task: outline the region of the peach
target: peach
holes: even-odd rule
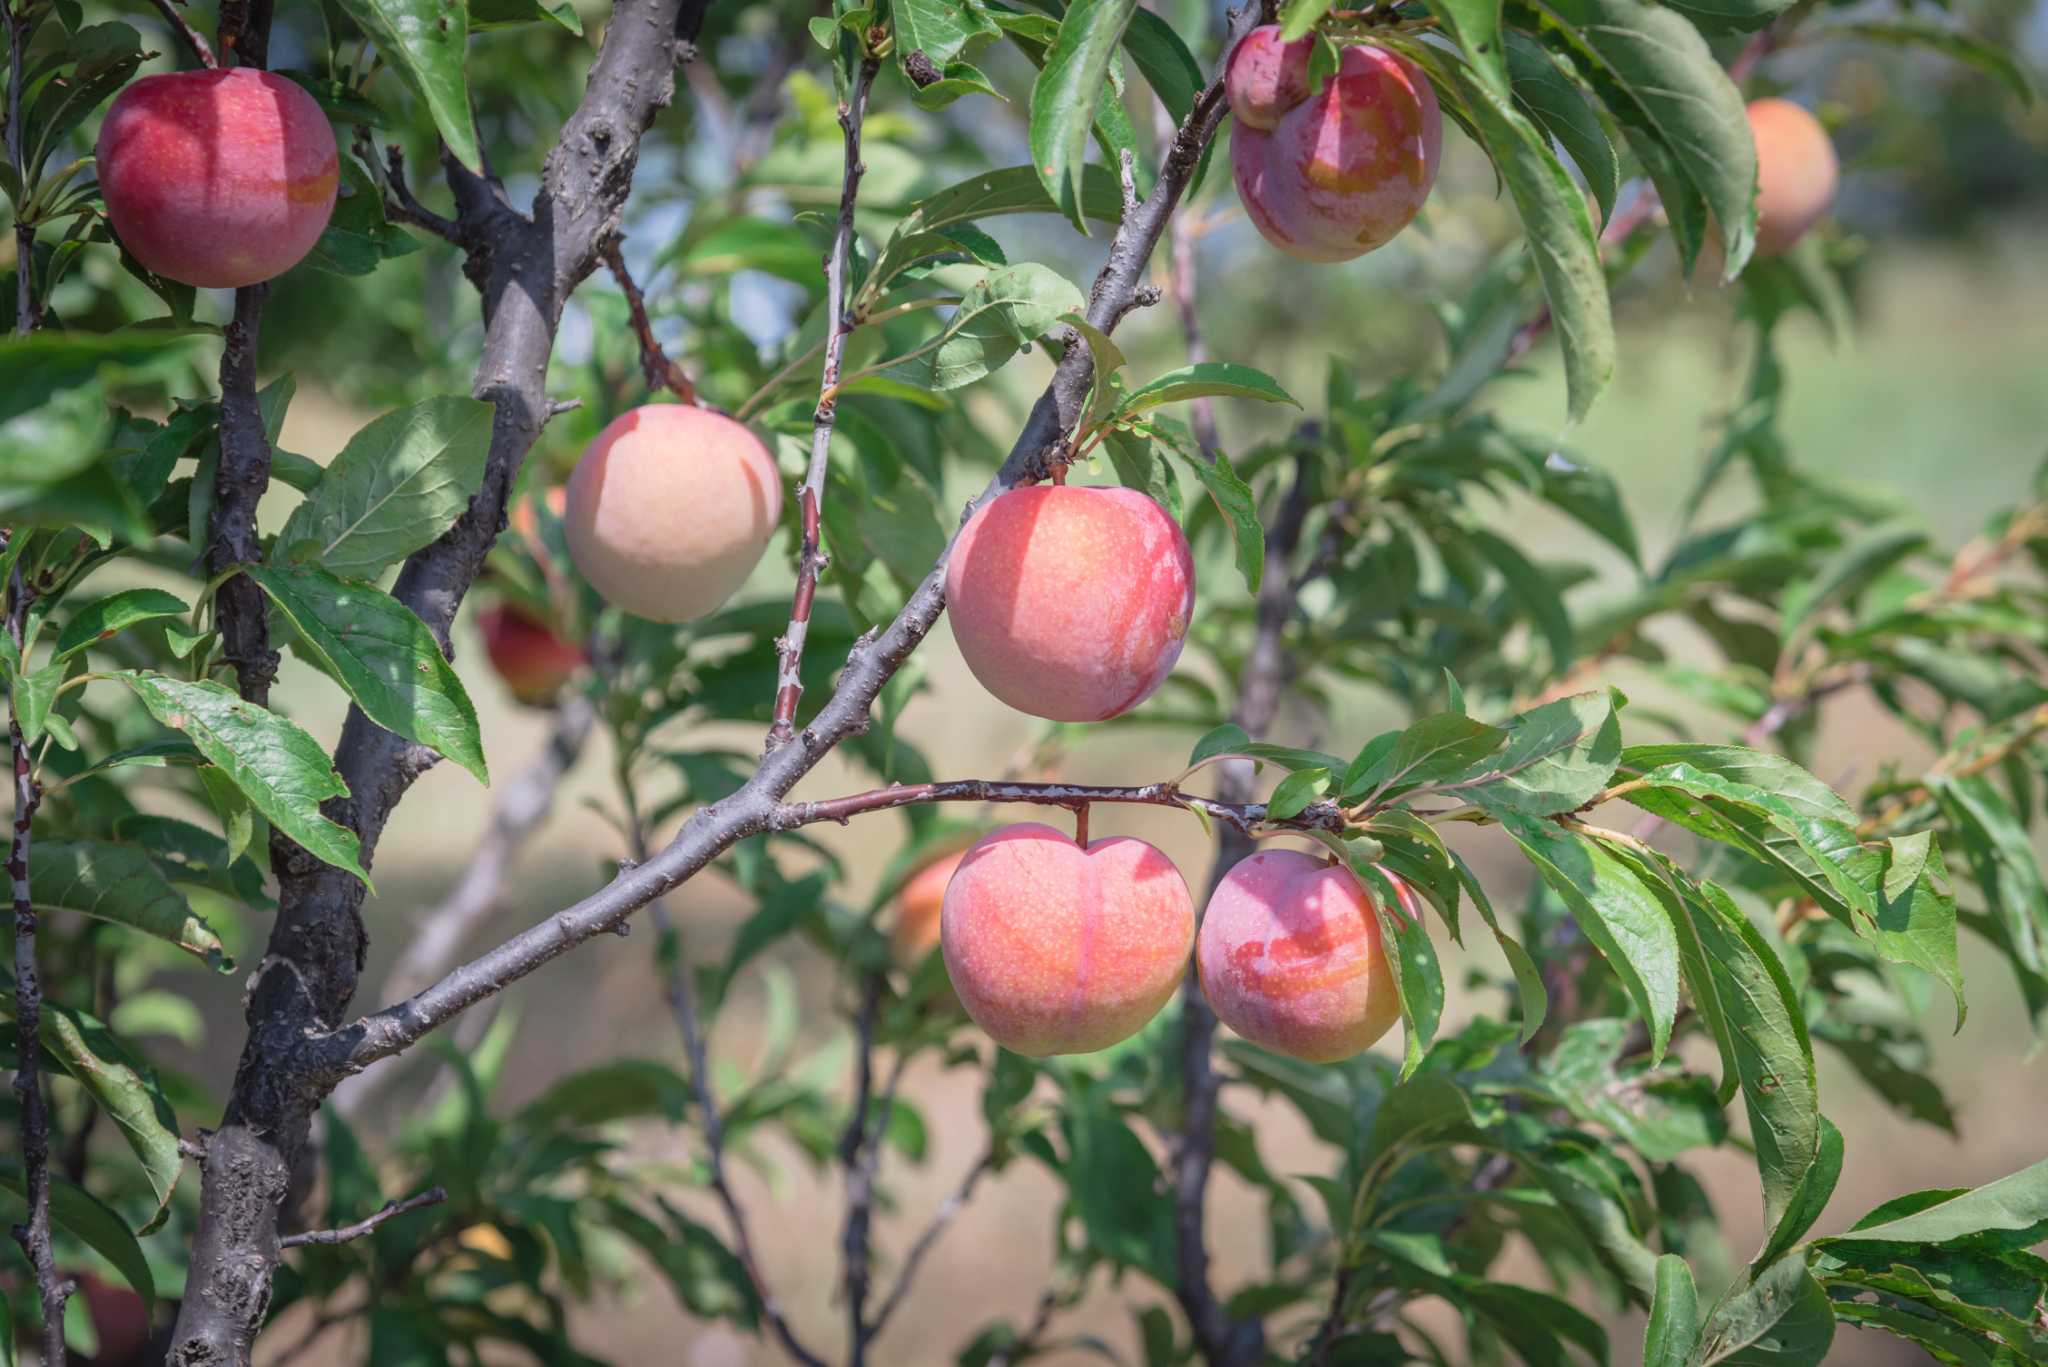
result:
[[[914,966],[939,944],[941,908],[947,885],[967,853],[963,848],[941,856],[921,866],[904,883],[896,895],[892,934],[892,942],[898,963]]]
[[[1368,894],[1350,870],[1323,857],[1292,850],[1266,850],[1242,859],[1220,882],[1205,911],[1195,956],[1202,988],[1218,1018],[1243,1037],[1271,1050],[1314,1062],[1336,1062],[1366,1050],[1387,1032],[1400,1015],[1398,994]],[[1390,875],[1403,915],[1418,916],[1412,891]]]
[[[996,830],[969,848],[946,888],[941,911],[941,951],[956,994],[972,1019],[1002,1047],[1030,1056],[1092,1052],[1123,1040],[1142,1028],[1172,996],[1183,974],[1194,936],[1193,901],[1176,867],[1154,846],[1129,837],[1094,840],[1085,849],[1065,834],[1041,823],[1023,823]]]
[[[945,580],[954,636],[971,672],[992,695],[1020,711],[1058,721],[1099,721],[1122,714],[1153,694],[1170,673],[1181,651],[1192,614],[1195,575],[1192,555],[1182,530],[1156,502],[1137,490],[1040,484],[1008,491],[977,510],[964,526],[953,549]]]
[[[1415,219],[1435,182],[1441,157],[1442,123],[1437,99],[1426,77],[1408,59],[1378,47],[1346,46],[1336,74],[1313,96],[1307,91],[1308,40],[1281,46],[1274,25],[1254,30],[1233,54],[1226,73],[1226,91],[1240,117],[1231,139],[1232,172],[1246,213],[1270,243],[1297,259],[1321,262],[1345,261],[1385,244]]]
[[[716,611],[739,589],[761,558],[781,516],[781,477],[767,448],[742,425],[721,415],[688,405],[662,404],[638,407],[616,418],[591,442],[568,481],[564,520],[567,545],[578,571],[607,601],[635,615],[666,624],[690,621]]]
[[[1758,168],[1758,222],[1756,253],[1760,258],[1778,255],[1789,249],[1824,215],[1832,203],[1838,183],[1838,161],[1828,136],[1814,116],[1802,107],[1784,99],[1766,98],[1750,102],[1747,112],[1756,147]]]
[[[201,287],[241,287],[277,277],[308,254],[328,224],[338,189],[337,147],[327,116],[301,86],[268,72],[246,67],[151,75],[135,81],[119,94],[102,123],[96,147],[97,173],[114,235],[145,267],[170,279]]]
[[[566,682],[587,662],[583,650],[561,638],[554,630],[523,607],[507,602],[488,606],[478,613],[478,624],[488,659],[517,701],[536,706],[550,705]]]

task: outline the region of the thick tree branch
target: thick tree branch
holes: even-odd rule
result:
[[[413,1211],[442,1203],[448,1198],[444,1188],[436,1186],[402,1201],[396,1200],[388,1202],[376,1212],[353,1224],[333,1229],[302,1232],[282,1238],[279,1242],[282,1249],[312,1245],[330,1246],[343,1244],[365,1237],[390,1220]]]
[[[565,300],[599,263],[601,246],[615,231],[632,182],[641,136],[673,93],[676,46],[700,24],[706,0],[619,0],[580,101],[546,159],[530,215],[515,211],[495,184],[450,165],[468,274],[482,295],[486,339],[473,392],[495,408],[483,486],[446,535],[405,562],[393,592],[446,643],[455,612],[504,521],[508,493],[524,458],[551,412],[545,389],[546,368]],[[366,939],[359,912],[365,890],[357,879],[296,852],[272,851],[280,902],[269,943],[247,997],[248,1036],[221,1128],[211,1137],[203,1167],[199,1229],[171,1356],[182,1367],[244,1363],[265,1316],[278,1253],[277,1216],[315,1110],[341,1073],[308,1068],[308,1046],[341,1024],[361,974]],[[352,708],[334,758],[349,795],[328,803],[326,815],[357,832],[364,862],[370,861],[392,808],[433,760],[429,753],[374,726]],[[223,20],[223,46],[247,59],[261,56],[239,0]]]
[[[831,248],[825,263],[827,314],[819,400],[814,412],[811,453],[805,477],[798,490],[801,543],[790,622],[779,644],[779,667],[767,750],[784,747],[795,737],[794,720],[803,689],[800,669],[817,583],[828,561],[821,548],[821,507],[837,410],[837,392],[846,337],[850,330],[847,312],[855,211],[859,184],[865,171],[861,158],[861,128],[871,87],[879,68],[879,60],[869,56],[859,66],[849,99],[839,110],[844,152],[839,214]]]
[[[40,1035],[42,995],[36,952],[39,918],[31,896],[28,863],[33,821],[42,796],[16,709],[10,704],[8,730],[13,779],[14,814],[8,864],[14,915],[14,990],[18,1061],[13,1086],[20,1108],[21,1151],[27,1218],[12,1229],[33,1271],[42,1318],[40,1343],[43,1362],[50,1367],[62,1367],[67,1360],[63,1326],[65,1304],[75,1287],[56,1267],[50,1224],[49,1112],[42,1084]],[[17,660],[22,656],[26,616],[32,597],[16,564],[7,585],[5,629]]]
[[[622,873],[608,886],[451,972],[432,987],[330,1033],[308,1035],[300,1046],[311,1055],[308,1074],[330,1086],[343,1075],[399,1053],[459,1013],[599,934],[607,933],[648,902],[682,884],[739,840],[770,829],[783,797],[839,742],[863,730],[881,689],[935,625],[944,608],[944,578],[949,546],[887,629],[857,641],[832,697],[793,743],[766,755],[748,783],[729,797],[695,811],[660,854]],[[1146,264],[1226,108],[1219,80],[1204,90],[1179,129],[1150,195],[1120,224],[1091,292],[1086,317],[1105,330],[1129,308]],[[1062,435],[1081,417],[1093,369],[1084,345],[1069,348],[1000,470],[966,513],[1016,485],[1045,477]]]

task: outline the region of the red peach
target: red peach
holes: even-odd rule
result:
[[[1400,1015],[1398,995],[1368,894],[1350,870],[1316,856],[1292,850],[1268,850],[1248,856],[1229,871],[1210,898],[1201,926],[1195,959],[1203,990],[1218,1018],[1243,1037],[1271,1050],[1314,1062],[1335,1062],[1362,1052],[1383,1036]],[[1389,875],[1405,914],[1417,915],[1411,890]]]
[[[1102,838],[1083,848],[1067,835],[1043,824],[1023,823],[995,831],[968,849],[945,891],[941,916],[941,945],[949,976],[962,1005],[979,1026],[1004,1048],[1030,1056],[1093,1052],[1127,1038],[1145,1025],[1171,997],[1183,974],[1195,932],[1191,897],[1176,867],[1155,846],[1130,838]]]
[[[1132,489],[1041,485],[1009,491],[979,509],[962,528],[947,569],[947,595],[954,636],[973,675],[993,696],[1021,711],[1059,721],[1098,721],[1122,714],[1151,695],[1173,670],[1191,620],[1195,575],[1192,556],[1181,529],[1154,500]]]
[[[1240,121],[1231,136],[1233,174],[1247,215],[1272,244],[1298,259],[1323,262],[1345,261],[1385,244],[1416,217],[1434,185],[1441,157],[1442,125],[1438,101],[1426,77],[1408,59],[1383,49],[1351,45],[1343,50],[1337,74],[1317,93],[1288,108],[1268,130],[1253,122]],[[1267,89],[1285,92],[1284,76],[1267,81],[1260,61],[1248,61],[1244,99],[1258,119],[1266,114]],[[1234,59],[1229,74],[1240,71]]]
[[[309,94],[290,80],[254,68],[152,74],[134,82],[118,95],[102,124],[96,147],[97,173],[112,228],[123,245],[150,271],[199,287],[240,287],[276,277],[303,259],[329,223],[338,187],[337,148],[328,118]]]
[[[517,701],[539,707],[551,704],[563,686],[586,661],[583,650],[559,637],[551,628],[523,608],[507,602],[484,607],[477,619],[487,657]]]
[[[941,907],[947,886],[967,853],[964,849],[944,855],[922,866],[907,879],[897,894],[892,932],[892,942],[898,963],[914,966],[939,944]]]
[[[1834,198],[1838,181],[1838,161],[1826,132],[1812,114],[1797,104],[1776,97],[1751,101],[1747,113],[1756,145],[1759,183],[1757,202],[1759,218],[1756,253],[1760,257],[1774,256],[1788,250],[1826,213]]]
[[[568,481],[564,522],[568,549],[577,569],[607,601],[637,616],[664,623],[691,621],[715,611],[735,593],[761,558],[781,516],[781,477],[767,448],[742,425],[721,415],[689,405],[660,404],[638,407],[616,418],[592,441]]]
[[[1278,25],[1266,25],[1253,29],[1232,52],[1226,68],[1226,94],[1239,125],[1270,132],[1287,111],[1309,99],[1309,61],[1315,40],[1305,37],[1292,43],[1282,43]]]

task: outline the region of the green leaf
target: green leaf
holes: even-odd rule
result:
[[[1665,1254],[1657,1259],[1654,1293],[1644,1339],[1643,1367],[1686,1367],[1700,1336],[1699,1311],[1696,1286],[1689,1266],[1683,1258],[1675,1254]]]
[[[1914,529],[1880,526],[1863,532],[1822,564],[1812,578],[1796,582],[1787,589],[1781,601],[1780,638],[1789,643],[1812,614],[1835,603],[1848,601],[1902,560],[1928,545],[1926,533]]]
[[[1491,813],[1512,812],[1527,816],[1551,816],[1578,808],[1604,789],[1613,775],[1622,753],[1615,692],[1594,692],[1575,695],[1538,706],[1503,723],[1510,737],[1505,748],[1456,780],[1469,799]]]
[[[316,740],[290,720],[242,699],[231,690],[210,681],[184,682],[153,673],[125,671],[113,675],[133,688],[159,723],[185,734],[209,761],[277,828],[321,860],[371,882],[358,863],[359,843],[355,833],[327,819],[318,809],[323,799],[347,795],[347,788]]]
[[[173,595],[158,589],[140,588],[122,591],[86,604],[73,614],[59,634],[56,645],[56,659],[64,659],[139,622],[166,617],[181,617],[190,611],[190,605]]]
[[[1790,7],[1792,0],[1662,0],[1665,5],[1692,19],[1693,23],[1704,33],[1750,32],[1762,27]]]
[[[33,746],[42,739],[59,689],[69,668],[67,662],[56,660],[39,669],[16,677],[12,691],[13,711],[25,744]]]
[[[1818,1220],[1833,1194],[1841,1173],[1845,1150],[1844,1140],[1838,1128],[1824,1116],[1819,1116],[1819,1143],[1814,1163],[1807,1170],[1786,1205],[1784,1212],[1752,1265],[1758,1271],[1789,1251]]]
[[[1556,1099],[1580,1121],[1605,1127],[1651,1164],[1674,1162],[1691,1149],[1716,1146],[1726,1139],[1727,1127],[1722,1102],[1702,1078],[1688,1073],[1674,1077],[1623,1051],[1633,1043],[1634,1023],[1621,1018],[1595,1018],[1566,1025],[1552,1051],[1538,1064],[1538,1072]]]
[[[651,1059],[623,1058],[562,1077],[522,1112],[523,1122],[539,1130],[585,1128],[631,1119],[664,1119],[673,1124],[680,1123],[693,1103],[689,1082],[665,1064]]]
[[[1116,97],[1108,88],[1111,61],[1137,6],[1137,0],[1072,0],[1061,19],[1059,32],[1034,83],[1030,107],[1029,138],[1034,165],[1051,198],[1080,232],[1088,232],[1082,205],[1082,169],[1099,100]]]
[[[1581,930],[1609,962],[1650,1030],[1653,1062],[1663,1056],[1676,1012],[1680,971],[1678,937],[1663,903],[1630,866],[1597,842],[1579,839],[1551,824],[1509,812],[1501,815],[1502,828],[1516,841],[1545,880],[1564,901]]]
[[[136,846],[97,840],[38,840],[31,843],[29,855],[30,894],[36,907],[48,912],[73,912],[126,927],[163,940],[201,959],[218,971],[231,972],[235,963],[212,928],[195,913],[145,850]]]
[[[1996,1231],[2033,1231],[2048,1221],[2048,1158],[2029,1167],[1975,1189],[1954,1193],[1895,1218],[1859,1221],[1845,1237],[1857,1240],[1939,1244]]]
[[[1561,596],[1549,576],[1524,556],[1511,542],[1481,528],[1468,529],[1467,538],[1474,549],[1492,564],[1501,577],[1505,591],[1515,601],[1545,641],[1550,654],[1552,671],[1562,675],[1576,659],[1578,638]]]
[[[1741,94],[1694,25],[1671,10],[1644,0],[1536,0],[1537,7],[1560,26],[1567,41],[1624,91],[1713,214],[1720,227],[1725,249],[1724,281],[1734,281],[1755,247],[1756,152]]]
[[[489,782],[473,703],[429,628],[406,605],[371,585],[346,582],[317,567],[277,568],[250,565],[246,571],[287,618],[300,639],[372,722],[406,739],[433,749]]]
[[[1859,22],[1830,26],[1814,37],[1831,38],[1845,34],[1887,44],[1927,47],[1979,68],[2005,85],[2029,108],[2037,96],[2025,68],[2005,49],[1954,29],[1911,23]],[[1721,0],[1732,4],[1737,0]]]
[[[1281,39],[1285,42],[1294,42],[1305,36],[1332,7],[1334,0],[1287,0],[1281,11]]]
[[[1834,1314],[1826,1292],[1808,1271],[1803,1253],[1795,1253],[1778,1260],[1747,1285],[1738,1284],[1716,1307],[1703,1330],[1700,1343],[1690,1362],[1697,1367],[1724,1364],[1728,1367],[1818,1367],[1834,1336]]]
[[[328,467],[326,474],[288,518],[269,559],[274,564],[317,563],[338,577],[367,579],[438,538],[455,522],[481,487],[492,431],[492,406],[467,397],[445,396],[429,399],[378,418],[356,433]]]
[[[1235,723],[1226,722],[1213,728],[1198,740],[1190,753],[1188,764],[1189,769],[1217,756],[1243,754],[1252,743],[1248,734]]]
[[[144,1302],[146,1307],[153,1307],[156,1290],[148,1261],[135,1237],[120,1216],[101,1201],[60,1174],[49,1173],[49,1205],[52,1221],[106,1259]],[[17,1160],[0,1160],[0,1187],[26,1201],[23,1168]]]
[[[1816,818],[1852,824],[1858,820],[1855,810],[1825,782],[1793,760],[1773,752],[1732,745],[1679,743],[1628,746],[1621,753],[1620,766],[1627,771],[1646,772],[1681,763],[1770,793]]]
[[[917,79],[909,71],[919,53],[932,69],[942,69],[959,58],[971,38],[995,32],[988,19],[981,16],[979,6],[971,6],[958,0],[894,0],[889,10],[895,29],[897,55],[914,87]]]
[[[1174,28],[1160,17],[1142,8],[1133,12],[1122,44],[1149,85],[1177,125],[1184,121],[1208,81],[1201,66]]]
[[[1993,915],[2002,923],[2015,958],[2034,973],[2048,971],[2048,886],[2027,829],[1991,780],[1979,774],[1960,779],[1938,774],[1930,777],[1930,787],[1957,829],[1962,851]],[[1893,868],[1886,873],[1888,891],[1898,866],[1895,854]]]
[[[1467,772],[1508,744],[1509,732],[1484,724],[1455,711],[1425,716],[1400,733],[1390,749],[1374,746],[1362,751],[1345,775],[1344,796],[1347,803],[1378,797],[1393,789],[1419,786]]]
[[[667,1280],[680,1302],[693,1315],[712,1320],[729,1319],[748,1329],[758,1324],[761,1305],[743,1264],[716,1235],[661,1198],[656,1198],[671,1227],[666,1229],[627,1205],[621,1198],[606,1199],[606,1221],[640,1247]]]
[[[1114,1262],[1138,1268],[1168,1287],[1173,1284],[1173,1233],[1171,1205],[1157,1196],[1164,1183],[1157,1162],[1120,1115],[1094,1087],[1083,1087],[1062,1109],[1062,1128],[1069,1152],[1065,1174],[1070,1197],[1093,1252]]]
[[[938,79],[914,90],[911,101],[919,108],[930,111],[941,109],[968,95],[983,94],[1002,100],[1002,94],[979,69],[966,62],[954,62],[947,65]]]
[[[991,271],[967,289],[921,377],[937,390],[949,390],[977,381],[1005,364],[1020,348],[1053,328],[1062,315],[1081,309],[1083,301],[1079,289],[1049,267],[1029,262]]]
[[[1287,820],[1299,815],[1327,792],[1331,781],[1331,772],[1326,768],[1319,767],[1292,772],[1277,785],[1267,804],[1267,818],[1274,820]]]
[[[140,1232],[145,1234],[158,1227],[167,1215],[171,1195],[182,1173],[178,1122],[152,1069],[134,1058],[103,1022],[47,997],[42,1004],[41,1048],[55,1065],[86,1090],[122,1134],[137,1157],[156,1200],[155,1211]],[[19,1012],[12,975],[0,974],[0,1013],[14,1019]]]
[[[1588,96],[1541,45],[1522,32],[1510,31],[1506,36],[1506,57],[1513,95],[1539,127],[1561,145],[1583,175],[1601,211],[1602,222],[1611,219],[1620,185],[1620,162],[1610,138]]]
[[[924,198],[898,226],[876,272],[885,279],[904,263],[897,257],[900,245],[955,224],[1006,215],[1063,212],[1061,204],[1049,195],[1034,166],[1018,166],[983,172]],[[1089,216],[1109,224],[1119,224],[1122,214],[1121,190],[1116,173],[1098,165],[1085,166],[1082,176],[1081,209]]]
[[[472,117],[464,67],[467,43],[467,6],[440,0],[340,0],[342,6],[425,105],[449,151],[471,172],[483,173],[482,155]]]
[[[1177,451],[1198,476],[1232,533],[1237,568],[1245,579],[1249,593],[1256,595],[1261,584],[1265,557],[1264,528],[1259,516],[1256,497],[1248,484],[1236,473],[1227,456],[1218,451],[1213,462],[1205,459],[1198,453],[1175,446]]]
[[[1405,915],[1391,885],[1380,871],[1363,861],[1355,845],[1350,848],[1351,869],[1369,890],[1383,945],[1394,947],[1387,959],[1400,997],[1405,1039],[1403,1078],[1411,1076],[1435,1037],[1445,1004],[1445,987],[1434,944],[1425,926]]]
[[[1495,936],[1516,980],[1522,1013],[1521,1042],[1526,1044],[1540,1027],[1547,1013],[1548,993],[1539,968],[1520,942],[1501,928],[1498,918],[1477,877],[1456,850],[1450,856],[1461,884],[1480,912],[1482,919]]]
[[[1601,264],[1595,231],[1582,193],[1553,154],[1547,141],[1506,96],[1454,69],[1449,72],[1456,89],[1464,93],[1474,129],[1513,197],[1550,306],[1555,330],[1561,342],[1566,369],[1569,419],[1574,423],[1584,417],[1613,374],[1616,347],[1605,275]]]
[[[1275,380],[1255,368],[1224,362],[1204,362],[1180,368],[1160,376],[1128,394],[1117,408],[1118,415],[1132,415],[1167,404],[1204,396],[1238,397],[1301,406]]]
[[[1473,71],[1492,94],[1504,100],[1510,95],[1509,77],[1503,54],[1501,0],[1426,0],[1428,11],[1438,19],[1444,31],[1455,40]]]
[[[1911,834],[1888,837],[1887,843],[1891,851],[1891,861],[1885,872],[1883,891],[1887,900],[1897,900],[1917,883],[1925,870],[1934,839],[1933,831],[1921,831]]]

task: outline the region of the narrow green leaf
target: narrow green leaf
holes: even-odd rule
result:
[[[1547,1013],[1548,993],[1539,968],[1520,942],[1502,929],[1495,911],[1475,874],[1456,851],[1451,851],[1451,859],[1467,894],[1478,908],[1483,920],[1495,936],[1516,980],[1522,1011],[1521,1042],[1526,1044],[1540,1027]]]
[[[424,103],[449,151],[468,169],[479,174],[483,171],[481,152],[472,117],[464,67],[467,43],[467,7],[442,0],[339,0],[343,8]]]
[[[1643,1367],[1685,1367],[1699,1339],[1700,1331],[1697,1291],[1689,1265],[1678,1254],[1665,1254],[1656,1260],[1655,1289],[1644,1339]]]
[[[1585,179],[1600,208],[1602,222],[1611,219],[1620,185],[1620,162],[1610,138],[1588,96],[1543,47],[1526,34],[1511,30],[1506,36],[1506,58],[1514,97],[1527,111],[1539,127],[1561,145]]]
[[[1424,785],[1467,772],[1501,750],[1509,740],[1508,731],[1484,724],[1455,711],[1425,716],[1400,732],[1392,747],[1381,752],[1374,762],[1354,774],[1347,771],[1344,793],[1347,801],[1355,801],[1400,788]]]
[[[44,998],[40,1046],[58,1068],[85,1089],[121,1133],[138,1159],[157,1202],[154,1213],[139,1232],[147,1233],[159,1226],[166,1217],[171,1196],[182,1172],[178,1122],[152,1069],[135,1059],[103,1022],[50,998]],[[0,973],[0,1013],[14,1019],[18,1010],[12,976]]]
[[[1957,1193],[1896,1218],[1859,1222],[1844,1238],[1866,1241],[1943,1243],[1996,1231],[2032,1231],[2048,1221],[2048,1158],[2026,1168],[1972,1190]]]
[[[1781,1258],[1747,1284],[1739,1284],[1715,1307],[1691,1360],[1693,1367],[1818,1367],[1834,1336],[1834,1314],[1827,1293],[1808,1271],[1803,1252]]]
[[[1052,199],[1080,232],[1087,234],[1086,216],[1082,208],[1082,170],[1099,100],[1116,98],[1108,88],[1111,61],[1137,5],[1137,0],[1071,0],[1033,88],[1030,107],[1029,136],[1034,166]]]
[[[1991,780],[1981,774],[1960,779],[1937,774],[1930,785],[1962,838],[1961,849],[1990,909],[2004,927],[2015,958],[2034,973],[2048,971],[2048,885],[2028,831]]]
[[[1265,557],[1264,530],[1253,491],[1234,470],[1227,456],[1218,451],[1213,462],[1204,459],[1197,453],[1176,448],[1204,485],[1232,533],[1237,568],[1244,577],[1250,593],[1256,595],[1261,583]]]
[[[405,605],[372,585],[347,582],[317,567],[277,568],[251,565],[246,571],[287,618],[301,640],[370,720],[399,736],[434,749],[488,783],[477,716],[464,687],[429,628]]]
[[[359,843],[355,833],[327,819],[318,809],[323,799],[347,795],[346,787],[317,741],[290,720],[240,698],[231,690],[210,681],[186,682],[147,672],[125,671],[112,676],[129,684],[160,723],[185,734],[209,761],[276,827],[325,862],[357,875],[369,887],[369,878],[358,863]]]
[[[1362,859],[1354,845],[1351,850],[1351,867],[1370,893],[1383,944],[1394,948],[1387,958],[1399,994],[1404,1025],[1404,1062],[1401,1075],[1404,1080],[1412,1075],[1435,1038],[1445,1004],[1445,987],[1434,944],[1425,926],[1404,914],[1392,887],[1383,874]]]
[[[1886,900],[1897,900],[1917,883],[1926,867],[1934,836],[1933,831],[1921,831],[1912,834],[1889,837],[1887,841],[1891,851],[1891,861],[1885,872],[1883,890]]]
[[[68,663],[59,659],[31,672],[15,676],[12,692],[13,713],[26,744],[33,746],[43,738],[58,691],[69,668]]]
[[[1561,595],[1549,577],[1509,541],[1481,528],[1472,528],[1466,533],[1471,544],[1499,573],[1508,596],[1515,600],[1545,641],[1550,654],[1552,672],[1564,674],[1577,657],[1577,636]]]
[[[1305,36],[1332,7],[1334,0],[1287,0],[1281,11],[1281,39],[1286,42],[1296,41]]]
[[[1472,70],[1495,96],[1506,100],[1510,94],[1510,84],[1503,50],[1501,0],[1426,0],[1427,7],[1463,52]]]
[[[944,333],[944,337],[919,377],[938,390],[950,390],[979,380],[1005,364],[1023,346],[1052,329],[1063,315],[1079,310],[1083,302],[1079,289],[1049,267],[1028,262],[993,270],[966,290]]]
[[[1863,532],[1822,563],[1811,578],[1796,582],[1787,589],[1781,601],[1780,639],[1790,643],[1798,634],[1800,628],[1817,610],[1852,598],[1889,569],[1928,544],[1928,536],[1917,529],[1881,526]]]
[[[149,1264],[135,1236],[115,1211],[59,1173],[50,1173],[49,1178],[49,1205],[52,1221],[106,1259],[143,1300],[146,1307],[154,1305],[155,1287]],[[0,1160],[0,1188],[26,1200],[22,1165],[14,1159]]]
[[[1117,410],[1120,415],[1136,414],[1167,404],[1204,396],[1235,397],[1300,406],[1274,379],[1255,368],[1226,362],[1204,362],[1177,369],[1160,376],[1128,394]]]
[[[96,840],[38,840],[31,843],[29,859],[30,894],[35,905],[46,912],[72,912],[127,927],[176,946],[222,972],[232,971],[235,962],[211,927],[194,912],[144,849],[132,845]]]
[[[141,588],[122,591],[86,604],[74,613],[60,632],[56,644],[56,658],[63,659],[140,622],[166,617],[181,617],[190,611],[190,605],[173,595],[158,589]]]
[[[382,416],[355,434],[331,463],[322,479],[287,519],[269,559],[272,564],[317,563],[337,576],[367,579],[440,537],[465,510],[481,485],[491,437],[492,406],[467,397],[445,396],[429,399]]]
[[[1574,695],[1535,707],[1503,723],[1510,737],[1506,747],[1455,780],[1468,798],[1491,813],[1512,812],[1527,816],[1552,816],[1579,807],[1603,790],[1613,776],[1622,752],[1616,702],[1620,695],[1609,691]]]
[[[1321,767],[1291,772],[1276,787],[1267,804],[1268,818],[1275,820],[1286,820],[1297,816],[1326,793],[1331,783],[1331,772]]]
[[[1759,1270],[1789,1251],[1819,1219],[1833,1194],[1841,1173],[1845,1151],[1844,1139],[1838,1128],[1823,1115],[1818,1117],[1819,1143],[1815,1160],[1805,1173],[1759,1255],[1752,1262],[1752,1267]]]

